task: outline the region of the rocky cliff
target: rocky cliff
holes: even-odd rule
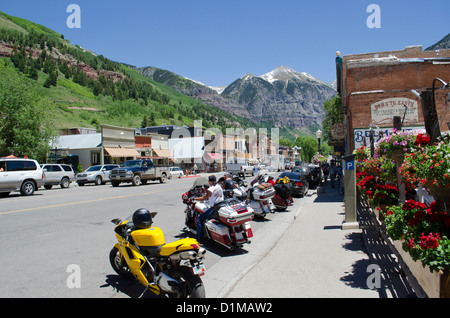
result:
[[[299,73],[285,66],[281,66],[272,71],[261,76],[255,76],[251,74],[247,74],[230,85],[223,91],[222,96],[235,100],[241,105],[247,109],[253,120],[261,122],[273,122],[275,126],[281,127],[288,125],[294,128],[308,127],[313,123],[321,123],[325,117],[323,103],[333,97],[337,92],[328,84],[315,78],[307,73]]]

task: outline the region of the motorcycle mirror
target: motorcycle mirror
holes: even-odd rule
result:
[[[120,224],[122,222],[120,218],[116,218],[110,221],[112,222],[112,223],[116,225]]]
[[[158,213],[159,212],[151,212],[150,214],[153,219]]]

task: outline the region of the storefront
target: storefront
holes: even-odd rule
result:
[[[341,58],[337,57],[338,80],[339,86],[337,90],[341,92],[344,121],[349,132],[346,142],[346,152],[351,153],[354,149],[363,145],[365,138],[367,144],[370,133],[374,132],[375,142],[384,135],[388,134],[394,126],[393,121],[394,117],[400,118],[403,129],[424,130],[424,114],[421,97],[421,93],[431,89],[434,78],[441,78],[446,82],[450,81],[450,50],[430,51],[422,51],[422,46],[412,46],[399,51],[395,51],[350,55]],[[448,109],[448,103],[450,88],[444,89],[440,87],[435,91],[435,103],[441,132],[448,130],[447,124],[450,120],[450,113]]]

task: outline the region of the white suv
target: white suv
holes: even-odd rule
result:
[[[116,164],[108,164],[104,165],[97,165],[89,167],[85,172],[79,173],[76,176],[77,182],[79,186],[83,186],[87,183],[95,183],[95,185],[100,185],[110,181],[110,176],[111,170],[120,166]]]
[[[53,185],[60,185],[61,188],[68,188],[71,182],[75,180],[75,174],[71,166],[67,164],[43,164],[42,167],[44,174],[45,181],[44,188],[47,189],[51,189]]]
[[[24,158],[0,158],[0,196],[4,197],[8,196],[11,191],[20,191],[21,194],[25,196],[31,196],[40,186],[44,185],[44,173],[36,160]]]

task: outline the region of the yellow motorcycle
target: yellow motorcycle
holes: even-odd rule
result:
[[[136,279],[146,287],[140,298],[149,288],[154,294],[174,298],[205,298],[204,286],[200,277],[206,272],[202,260],[206,251],[198,244],[197,240],[188,238],[165,244],[163,231],[156,227],[151,227],[153,219],[158,212],[150,212],[146,209],[137,209],[127,220],[113,219],[112,223],[116,224],[115,231],[118,242],[114,245],[109,256],[111,265],[117,274],[128,279]]]

